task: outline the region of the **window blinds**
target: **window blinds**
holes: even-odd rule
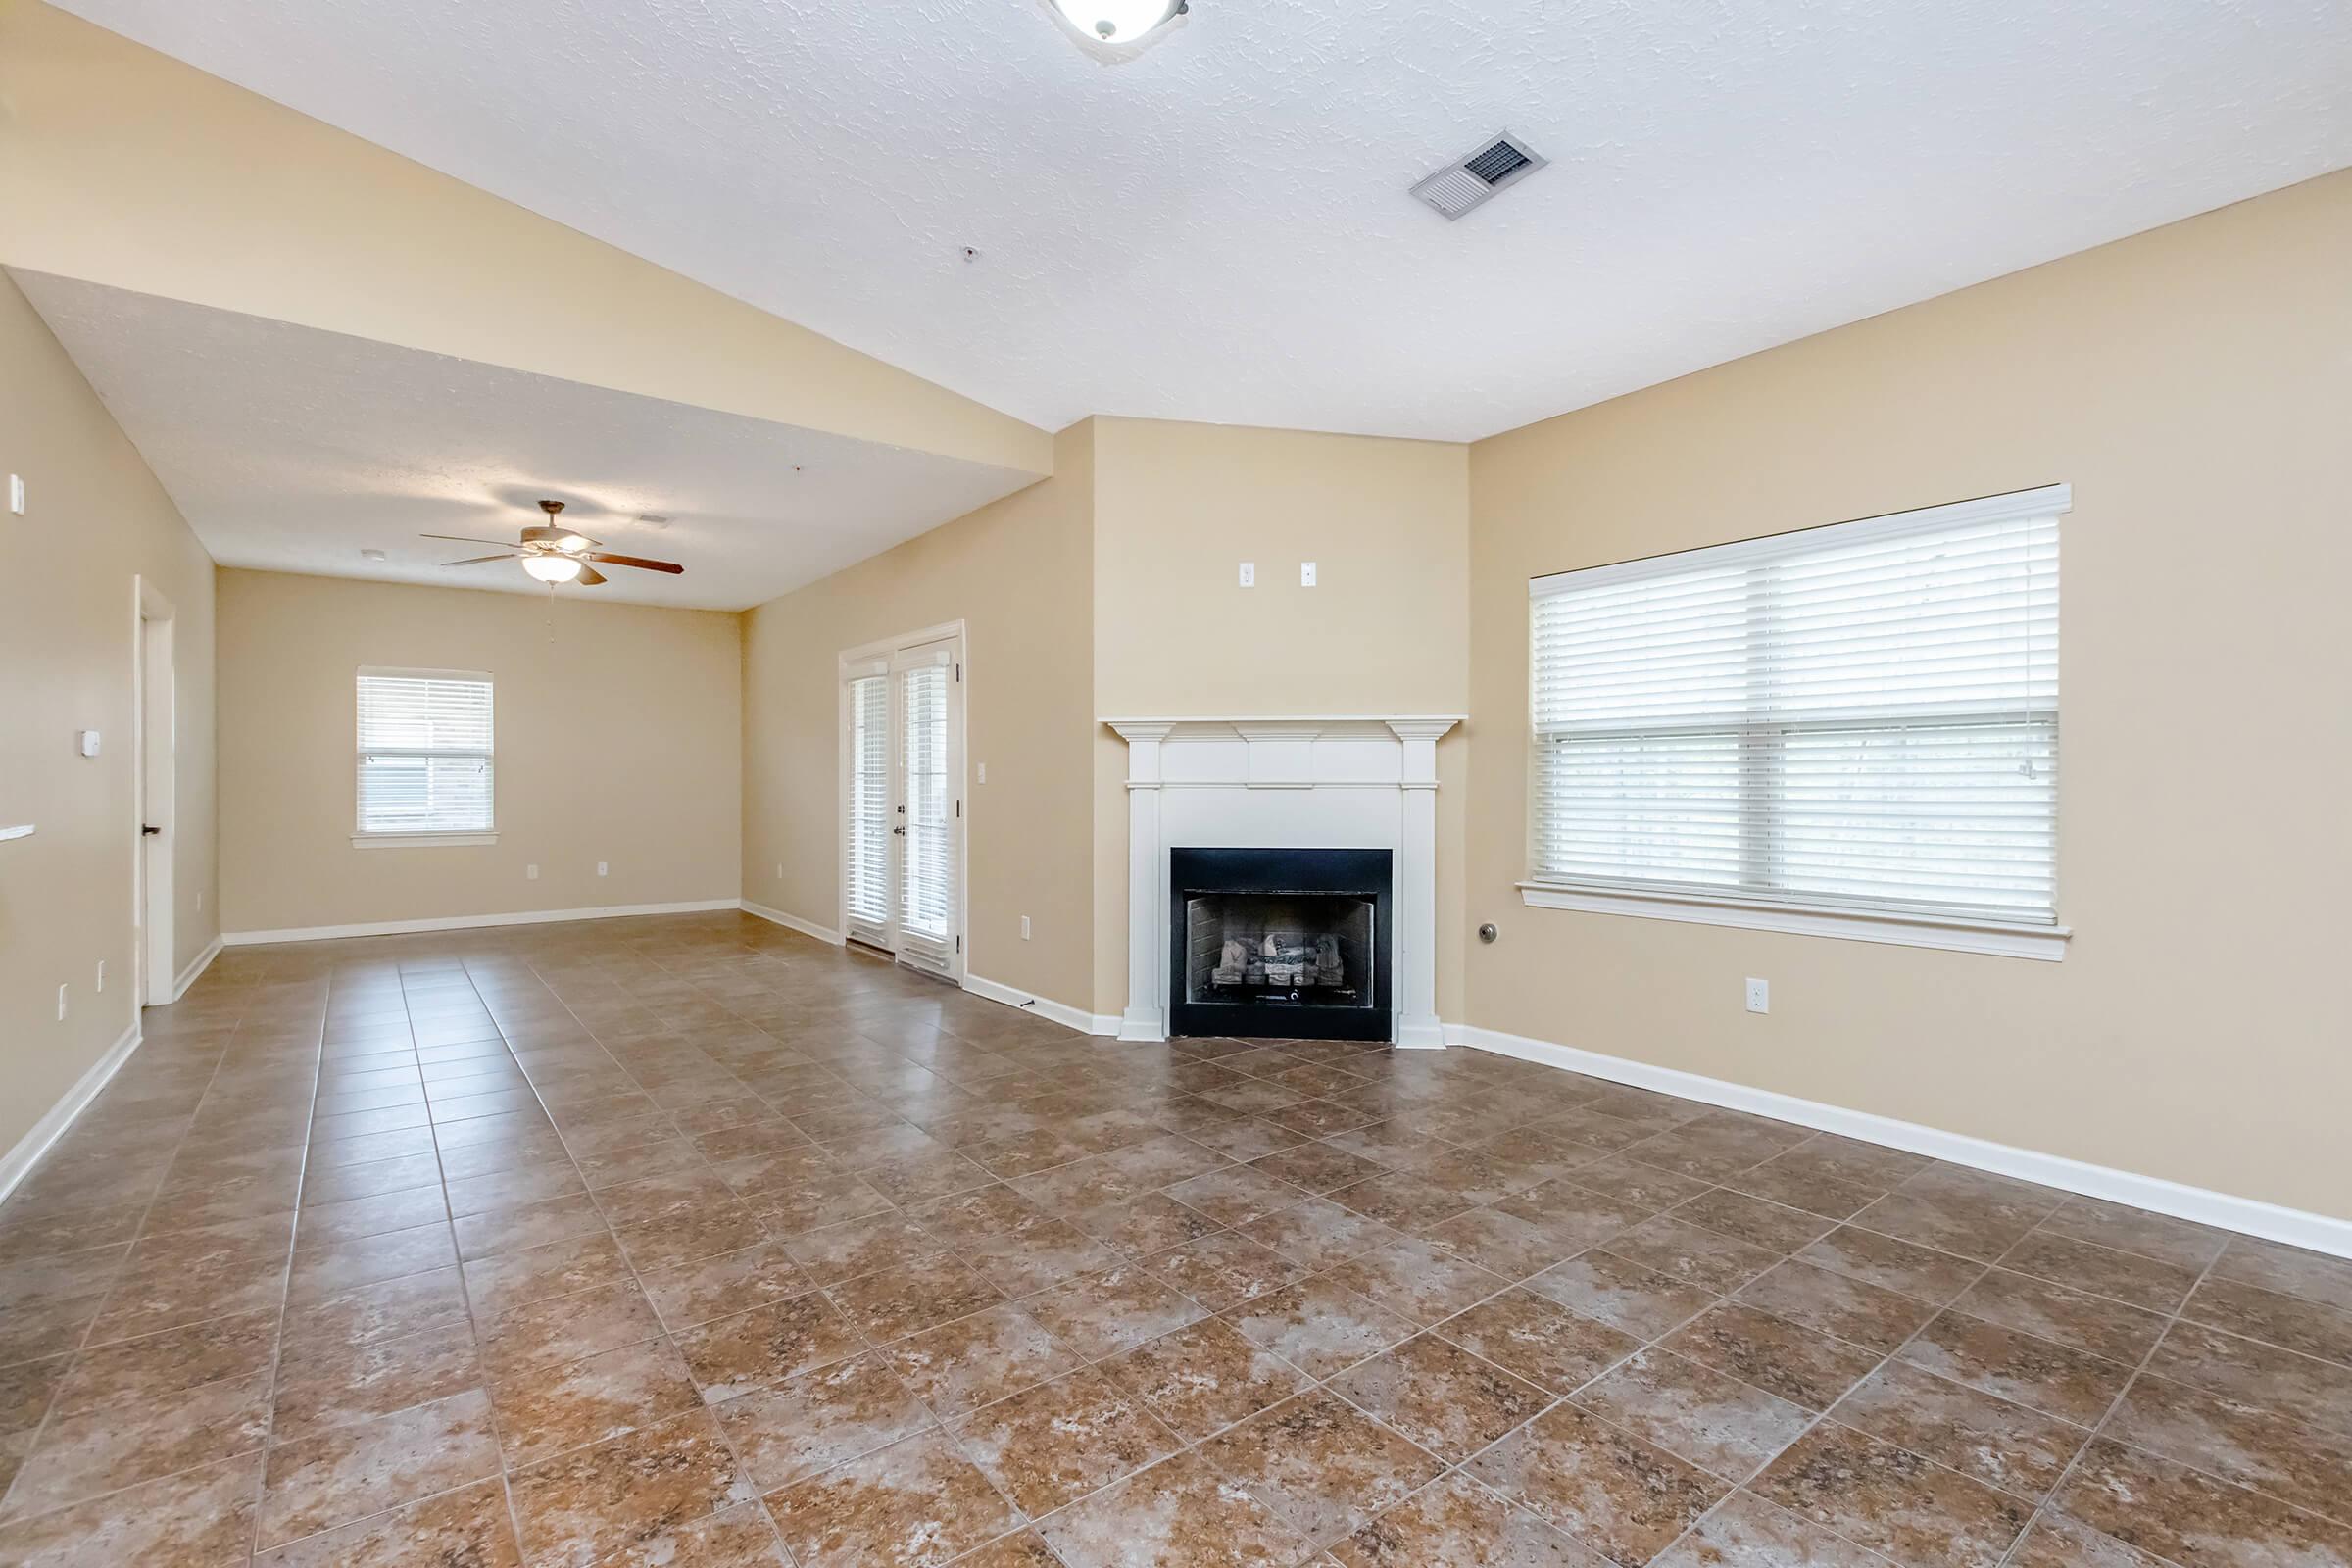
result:
[[[363,834],[489,832],[494,828],[493,679],[475,672],[362,668],[358,675],[357,831]]]
[[[2066,486],[2052,487],[1532,580],[1532,872],[1536,882],[2012,922],[2054,923],[2058,723],[2058,518],[2070,506]]]
[[[892,817],[889,728],[889,679],[878,672],[850,681],[849,804],[846,821],[845,885],[850,936],[878,945],[887,943],[891,913],[891,837]]]
[[[944,652],[933,662],[902,669],[899,674],[902,715],[906,840],[901,881],[900,933],[902,956],[934,968],[947,968],[949,956],[952,825],[950,808],[948,702],[951,667]]]

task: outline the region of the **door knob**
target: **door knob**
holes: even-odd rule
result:
[[[162,830],[160,826],[143,824],[141,830],[143,836],[159,835]]]

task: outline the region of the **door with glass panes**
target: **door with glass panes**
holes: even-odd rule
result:
[[[960,908],[962,804],[962,663],[959,634],[852,656],[844,661],[844,913],[849,939],[888,952],[910,967],[955,978],[962,974]]]

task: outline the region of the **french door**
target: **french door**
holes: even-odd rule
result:
[[[963,734],[961,636],[956,632],[843,657],[844,786],[844,919],[849,938],[889,953],[908,966],[958,979],[962,972],[961,911]]]

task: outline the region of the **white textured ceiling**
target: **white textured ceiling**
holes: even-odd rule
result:
[[[512,561],[450,569],[441,564],[489,550],[418,538],[427,531],[510,541],[540,518],[538,497],[566,500],[565,519],[614,552],[678,562],[683,576],[610,566],[608,584],[559,593],[679,607],[740,610],[793,590],[1032,482],[1034,475],[589,386],[39,273],[11,271],[219,563],[226,565],[544,594]],[[669,518],[660,530],[634,520],[646,513]],[[366,547],[386,551],[384,564],[362,559]]]
[[[2343,0],[1207,0],[1140,59],[1105,66],[1079,50],[1035,0],[63,0],[85,18],[1048,428],[1102,413],[1457,439],[1474,438],[2352,164],[2352,7]],[[1449,225],[1403,195],[1414,179],[1506,124],[1554,163],[1459,223]]]

